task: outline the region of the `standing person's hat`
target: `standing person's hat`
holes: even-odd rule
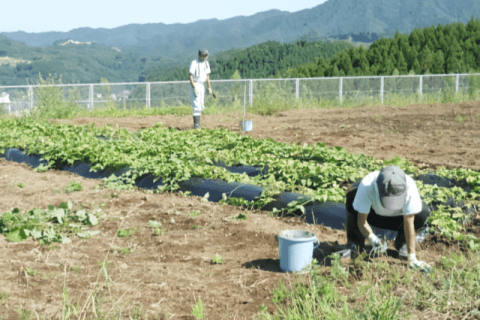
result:
[[[404,172],[397,166],[388,166],[381,169],[376,181],[379,193],[380,201],[382,206],[387,209],[394,210],[398,210],[402,209],[406,201],[406,197],[407,193],[406,191],[407,185],[406,176]]]
[[[199,55],[207,55],[208,57],[208,53],[209,54],[207,49],[204,48],[199,50]]]

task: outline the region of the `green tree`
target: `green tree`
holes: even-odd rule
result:
[[[343,71],[345,75],[346,75],[350,76],[354,74],[351,59],[348,53],[344,51],[341,51],[338,56],[337,63],[337,64],[339,71]]]
[[[457,73],[464,72],[466,68],[463,59],[463,52],[458,42],[455,38],[453,38],[452,43],[450,50],[447,55],[446,62],[446,72],[449,73]]]
[[[419,60],[418,58],[421,68],[421,73],[426,74],[427,74],[431,73],[433,56],[428,46],[425,46],[419,54]]]
[[[401,75],[407,74],[408,70],[408,67],[406,61],[402,52],[399,52],[399,56],[397,61],[397,65],[396,66],[398,70]]]
[[[415,28],[411,33],[409,37],[410,46],[414,48],[418,51],[420,48],[422,43],[421,42],[418,33],[418,29]]]
[[[432,63],[432,73],[435,74],[440,74],[445,73],[445,59],[444,54],[442,50],[439,50],[434,53]]]
[[[238,70],[237,68],[234,73],[230,78],[231,79],[238,80],[242,79]]]
[[[415,74],[420,74],[422,73],[422,69],[420,63],[419,63],[417,58],[416,57],[412,65],[411,69],[414,73]]]
[[[336,77],[340,76],[340,73],[336,63],[335,63],[332,68],[331,75],[332,77]]]

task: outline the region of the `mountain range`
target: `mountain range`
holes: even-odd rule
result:
[[[421,28],[456,22],[466,23],[472,18],[480,18],[480,0],[464,0],[458,1],[442,0],[329,0],[315,7],[291,13],[278,10],[265,11],[251,16],[239,16],[224,20],[212,19],[183,24],[165,24],[161,23],[131,24],[111,29],[99,28],[80,28],[65,32],[26,33],[22,31],[2,33],[9,39],[23,42],[29,46],[47,46],[71,40],[83,42],[94,42],[150,57],[161,56],[176,58],[194,55],[197,49],[204,46],[212,53],[228,50],[232,48],[244,48],[267,41],[290,42],[302,38],[310,41],[317,40],[350,38],[355,41],[372,42],[378,38],[392,36],[397,29],[400,33],[409,33],[415,28]]]

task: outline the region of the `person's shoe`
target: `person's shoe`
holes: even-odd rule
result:
[[[199,129],[201,128],[200,121],[200,116],[193,116],[194,124],[193,130],[194,129]]]

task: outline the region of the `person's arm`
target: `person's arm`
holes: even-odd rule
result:
[[[412,215],[405,215],[404,218],[404,227],[406,239],[407,249],[408,254],[415,254],[416,252],[416,233],[414,227],[414,223],[415,215],[411,214]]]
[[[358,213],[357,219],[357,223],[360,231],[363,236],[367,239],[373,232],[368,222],[367,223],[368,214],[362,213]]]
[[[195,87],[193,79],[193,74],[190,73],[189,76],[189,80],[193,89],[195,89]]]
[[[206,79],[208,87],[208,91],[211,95],[212,92],[211,85],[209,77],[209,74],[207,74],[207,78]]]

